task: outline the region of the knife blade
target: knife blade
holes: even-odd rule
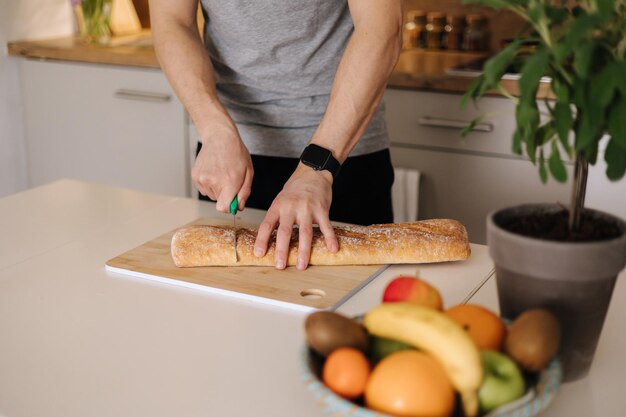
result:
[[[229,209],[231,215],[232,213],[233,217],[234,239],[233,245],[234,243],[234,248],[236,260],[237,263],[238,261],[237,246],[237,239],[236,220],[236,216],[238,209],[238,199],[236,195],[233,200],[232,199]]]

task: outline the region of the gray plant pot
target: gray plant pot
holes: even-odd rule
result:
[[[598,211],[588,209],[584,210],[595,218],[607,220],[616,224],[621,232],[620,236],[611,240],[588,242],[560,242],[527,237],[507,231],[500,226],[514,217],[538,211],[546,212],[562,210],[561,206],[545,204],[532,204],[503,209],[490,214],[487,220],[487,241],[490,255],[495,264],[500,308],[503,317],[513,319],[526,309],[538,307],[547,308],[557,316],[561,324],[563,337],[560,355],[563,366],[565,382],[582,378],[588,373],[602,328],[617,276],[626,264],[626,223],[620,219]]]

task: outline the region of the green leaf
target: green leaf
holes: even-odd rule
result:
[[[461,109],[465,108],[466,104],[470,99],[474,99],[479,97],[483,94],[479,93],[484,89],[483,86],[485,82],[485,78],[484,74],[482,74],[474,80],[468,88],[462,98],[461,103]],[[486,87],[485,90],[486,92]]]
[[[530,6],[526,12],[526,16],[529,21],[535,25],[539,25],[540,22],[543,16],[543,8],[541,3],[537,1],[532,1]]]
[[[525,99],[521,98],[518,103],[516,110],[516,117],[518,125],[524,128],[530,128],[535,131],[538,126],[540,119],[536,101],[533,99]]]
[[[553,118],[555,125],[555,129],[562,144],[565,149],[569,150],[569,133],[572,128],[573,118],[570,106],[570,96],[569,89],[557,79],[553,79],[552,86],[553,84],[553,90],[556,96],[556,102],[553,111]]]
[[[517,50],[523,41],[520,39],[516,39],[500,52],[486,62],[483,69],[483,73],[485,77],[485,80],[488,84],[493,85],[497,84],[501,79],[508,67],[515,57]]]
[[[626,149],[622,148],[620,145],[616,144],[614,138],[611,138],[605,150],[605,160],[607,165],[606,176],[612,181],[620,180],[624,175],[626,171]]]
[[[584,150],[584,152],[588,162],[591,165],[595,165],[598,155],[598,151],[599,141],[597,140],[593,140]]]
[[[542,183],[547,183],[548,177],[545,160],[543,149],[542,148],[540,152],[539,165],[539,173]]]
[[[626,77],[623,75],[626,74],[626,61],[616,61],[612,66],[613,71],[613,75],[615,78],[615,84],[617,88],[618,88],[622,95],[626,97]]]
[[[577,108],[582,108],[586,106],[587,100],[587,85],[584,81],[579,79],[580,78],[575,78],[572,88],[573,88],[573,95],[571,98]]]
[[[588,103],[584,108],[580,109],[581,113],[578,126],[576,130],[576,137],[575,144],[576,150],[582,150],[588,147],[598,140],[604,130],[605,115],[603,109]]]
[[[548,161],[548,166],[551,174],[557,181],[562,183],[566,181],[567,177],[567,174],[564,163],[561,159],[559,151],[556,142],[552,142],[552,152]]]
[[[596,46],[594,43],[585,43],[576,49],[574,57],[574,66],[575,70],[579,77],[583,79],[587,79],[590,71]]]
[[[557,7],[550,5],[545,5],[545,11],[546,15],[551,22],[552,25],[559,25],[565,21],[569,16],[569,12],[566,8],[562,7]]]
[[[603,108],[606,108],[613,98],[616,87],[616,80],[614,66],[612,63],[606,66],[591,80],[589,92],[589,97],[592,103],[596,104]]]
[[[626,96],[620,96],[620,98],[610,110],[608,117],[608,131],[613,140],[612,141],[626,150]]]
[[[565,149],[569,149],[569,133],[573,122],[571,110],[568,103],[556,102],[554,109],[554,117],[555,129],[558,135],[559,140]]]
[[[537,129],[535,135],[535,143],[537,147],[541,147],[550,141],[556,134],[553,123],[549,122],[544,124]]]
[[[543,49],[537,49],[527,60],[521,71],[521,75],[519,80],[519,84],[522,94],[526,94],[536,96],[536,92],[538,88],[541,78],[545,75],[549,60],[549,50]]]
[[[564,35],[562,40],[555,48],[555,54],[558,61],[562,60],[569,56],[573,50],[577,49],[579,42],[584,38],[589,35],[590,31],[597,23],[599,20],[597,15],[586,15],[583,10],[579,16],[569,25]]]
[[[483,114],[471,120],[469,124],[462,129],[461,136],[463,137],[467,136],[475,127],[479,122],[483,120],[485,115]]]
[[[536,161],[536,131],[538,127],[540,119],[536,101],[533,96],[531,99],[525,99],[522,97],[518,103],[516,110],[516,119],[521,141],[525,144],[527,154],[533,165]]]
[[[596,2],[598,10],[598,14],[603,17],[607,17],[611,15],[615,10],[615,1],[613,0],[596,0]]]

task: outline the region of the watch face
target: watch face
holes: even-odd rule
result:
[[[302,162],[306,165],[311,167],[316,170],[320,170],[325,168],[327,162],[331,154],[330,151],[319,146],[311,144],[305,148],[301,158]]]

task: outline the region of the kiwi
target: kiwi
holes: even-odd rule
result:
[[[342,347],[353,347],[364,352],[367,351],[369,344],[368,335],[365,329],[360,323],[353,319],[334,312],[326,311],[319,311],[309,315],[305,322],[305,332],[308,345],[314,350],[323,356],[326,356],[336,349]]]
[[[531,372],[538,372],[545,368],[558,351],[561,339],[561,332],[558,320],[552,313],[545,309],[536,308],[528,310],[519,315],[509,326],[504,348],[505,352],[521,366],[525,370]]]

